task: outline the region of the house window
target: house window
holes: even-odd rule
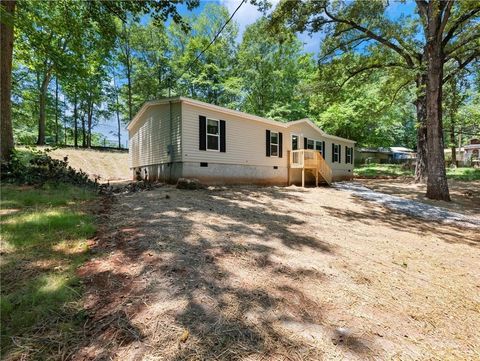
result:
[[[323,145],[322,141],[315,141],[315,150],[316,150],[323,154]]]
[[[307,149],[312,149],[312,150],[314,149],[314,145],[315,141],[311,139],[308,139],[307,144]]]
[[[297,135],[292,135],[292,150],[298,150],[299,144],[299,136]]]
[[[337,144],[335,144],[334,147],[334,162],[339,162],[339,147],[341,147]]]
[[[217,120],[211,119],[207,119],[207,130],[206,134],[207,140],[207,150],[213,150],[218,151],[219,149],[219,121]]]
[[[351,163],[352,157],[352,152],[353,148],[347,147],[346,148],[346,163],[349,164]]]
[[[279,139],[278,132],[270,132],[270,156],[278,156],[278,149]]]

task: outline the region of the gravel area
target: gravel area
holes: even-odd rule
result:
[[[355,196],[371,201],[373,201],[385,207],[411,216],[416,217],[430,221],[435,221],[447,224],[452,224],[468,228],[480,228],[480,218],[471,216],[467,216],[444,208],[401,197],[390,195],[372,190],[358,183],[348,182],[340,182],[333,184],[334,188],[350,191]]]

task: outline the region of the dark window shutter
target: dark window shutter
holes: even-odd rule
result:
[[[351,164],[354,164],[354,147],[351,147]]]
[[[269,157],[270,157],[270,130],[266,130],[266,156]]]
[[[345,146],[345,163],[349,163],[348,160],[348,155],[350,152],[350,148],[347,146]]]
[[[332,163],[336,162],[335,161],[335,145],[336,144],[332,143]]]
[[[282,158],[283,152],[283,135],[280,131],[278,134],[278,154],[279,158]]]
[[[226,152],[226,123],[224,120],[220,120],[220,152]]]
[[[341,163],[341,152],[342,154],[341,150],[342,148],[340,144],[338,147],[338,162]]]
[[[325,141],[322,141],[322,155],[325,160],[326,151],[325,146]]]
[[[304,137],[304,149],[307,149],[308,147],[308,138]]]
[[[206,117],[204,116],[199,116],[199,150],[206,150]]]

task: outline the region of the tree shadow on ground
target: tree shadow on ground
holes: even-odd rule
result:
[[[327,242],[302,230],[303,220],[296,215],[283,213],[275,205],[276,201],[299,202],[298,198],[280,188],[252,188],[193,191],[180,191],[168,189],[142,194],[142,203],[134,202],[133,195],[123,197],[110,218],[106,219],[93,251],[99,254],[98,258],[81,268],[79,272],[88,291],[84,303],[90,317],[85,325],[86,339],[72,359],[90,359],[138,357],[161,357],[168,360],[269,358],[278,359],[321,359],[322,350],[303,338],[281,328],[277,323],[288,318],[323,326],[325,308],[302,292],[302,282],[313,280],[323,282],[323,273],[310,268],[301,268],[279,263],[275,257],[281,255],[280,246],[291,251],[308,249],[319,254],[333,255],[336,249]],[[137,338],[118,331],[119,314],[128,321],[123,328],[131,331]]]
[[[350,222],[358,222],[373,226],[381,224],[386,225],[391,228],[398,231],[413,231],[419,234],[435,236],[444,241],[450,243],[464,244],[475,247],[480,247],[480,236],[475,230],[463,229],[456,225],[446,224],[435,221],[428,221],[413,217],[385,207],[377,205],[373,202],[356,197],[354,197],[354,202],[358,204],[362,205],[362,211],[355,211],[326,206],[322,207],[325,210],[332,216]]]

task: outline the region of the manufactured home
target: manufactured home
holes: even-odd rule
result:
[[[179,178],[195,178],[206,184],[254,184],[275,185],[332,183],[332,181],[352,178],[354,162],[354,141],[327,134],[307,118],[286,123],[276,121],[183,97],[173,97],[145,103],[127,127],[129,134],[129,158],[133,176],[173,183]]]

